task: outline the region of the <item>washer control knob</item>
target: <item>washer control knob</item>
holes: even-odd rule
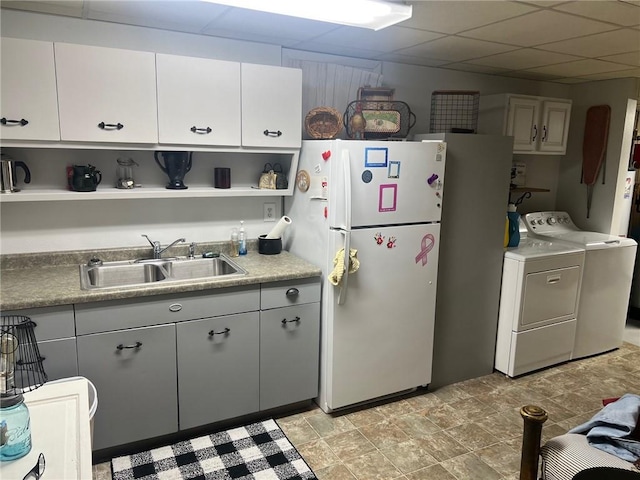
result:
[[[550,225],[555,225],[556,223],[556,219],[554,217],[550,217],[547,219],[547,223]]]

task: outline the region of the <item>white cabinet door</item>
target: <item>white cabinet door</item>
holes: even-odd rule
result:
[[[156,54],[158,101],[158,130],[159,142],[175,144],[241,146],[241,130],[240,63],[215,60],[162,54]]]
[[[155,53],[78,45],[55,43],[57,85],[58,84],[61,139],[69,141],[141,143],[157,143],[157,113],[156,102]]]
[[[549,101],[543,101],[541,116],[542,131],[540,137],[539,150],[547,152],[565,153],[566,151],[569,127],[571,108],[571,103],[567,102]]]
[[[302,77],[301,70],[288,68],[250,64],[242,64],[242,145],[254,147],[288,147],[297,148],[301,147],[302,129]]]
[[[528,98],[510,97],[509,101],[509,105],[506,136],[514,136],[514,152],[528,151],[532,151],[536,149],[536,144],[540,133],[538,123],[540,104],[538,100]]]
[[[3,140],[60,140],[53,43],[40,41],[6,38],[2,38],[1,47],[2,68],[0,70],[1,96],[1,110],[0,135]]]

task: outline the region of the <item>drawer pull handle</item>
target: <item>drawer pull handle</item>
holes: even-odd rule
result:
[[[230,328],[226,327],[223,331],[217,332],[216,332],[213,330],[210,331],[208,335],[211,337],[211,336],[218,335],[225,335],[229,333],[230,332]]]
[[[562,278],[558,275],[554,276],[547,277],[547,284],[552,284],[559,283],[561,279]]]
[[[125,345],[121,344],[116,347],[119,350],[123,350],[126,348],[139,348],[142,346],[142,342],[137,342],[132,345]]]
[[[289,297],[295,297],[299,295],[299,290],[296,288],[289,288],[286,292],[286,296]]]
[[[29,122],[25,119],[17,120],[7,119],[4,117],[0,119],[0,123],[3,125],[15,125],[26,126]]]
[[[278,130],[279,131],[269,131],[268,129],[262,132],[265,136],[274,137],[280,137],[282,134],[282,132]]]
[[[172,312],[178,312],[182,310],[182,305],[178,303],[174,304],[171,304],[168,309]]]
[[[43,362],[45,359],[46,361],[46,357],[42,356],[39,356],[37,360],[29,361],[24,361],[21,359],[16,360],[16,364],[21,366],[24,365],[31,365]]]
[[[117,124],[109,124],[104,122],[100,122],[98,125],[99,128],[105,130],[120,130],[125,127],[124,126],[124,125],[118,122]]]
[[[212,132],[212,130],[211,128],[207,126],[206,128],[197,128],[196,126],[192,126],[190,129],[191,132],[195,133],[204,134],[208,134]]]
[[[126,345],[120,344],[115,347],[119,350],[128,349],[140,348],[143,345],[142,342],[138,341],[135,344],[131,345]]]
[[[301,319],[299,318],[301,317],[296,316],[294,319],[288,320],[286,318],[281,321],[282,324],[285,325],[288,323],[294,322],[299,323]]]

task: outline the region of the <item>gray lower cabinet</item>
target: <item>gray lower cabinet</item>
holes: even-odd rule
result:
[[[40,355],[43,360],[43,366],[49,380],[55,380],[61,378],[77,376],[78,372],[76,349],[74,314],[73,305],[62,305],[64,306],[47,307],[10,311],[2,311],[2,316],[16,315],[29,317],[35,324],[34,331]]]
[[[316,397],[318,393],[319,360],[320,310],[319,303],[312,303],[261,311],[260,316],[260,409],[263,410]]]
[[[184,322],[177,324],[177,348],[179,419],[180,429],[186,429],[259,411],[259,380],[260,362],[259,312],[246,313]]]
[[[178,431],[176,356],[176,324],[170,324],[79,336],[77,342],[79,373],[92,381],[97,388],[98,406],[95,418],[93,449],[97,450]]]

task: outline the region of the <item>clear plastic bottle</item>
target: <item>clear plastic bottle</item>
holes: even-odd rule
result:
[[[231,237],[231,241],[230,256],[233,257],[237,257],[239,254],[239,244],[238,237],[239,239],[237,227],[232,229]]]
[[[244,227],[244,221],[240,221],[240,228],[238,237],[239,249],[239,255],[246,255],[247,253],[246,238],[246,233]]]

